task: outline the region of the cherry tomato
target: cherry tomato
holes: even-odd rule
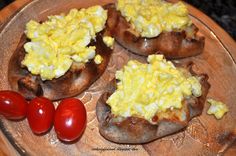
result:
[[[70,98],[62,100],[56,110],[54,121],[54,125],[55,131],[57,134],[57,136],[60,140],[68,142],[74,141],[79,138],[82,134],[86,126],[87,117],[86,112],[86,110],[83,104],[80,100],[73,98]]]
[[[26,114],[27,102],[24,97],[20,94],[16,92],[12,91],[4,90],[5,91],[0,91],[0,114],[2,115],[6,118],[12,120],[17,120],[22,119],[24,118]]]
[[[52,126],[54,118],[55,110],[53,103],[48,99],[44,97],[37,97],[30,101],[27,108],[27,112],[26,116],[30,127],[32,131],[36,134],[41,134],[47,132]]]

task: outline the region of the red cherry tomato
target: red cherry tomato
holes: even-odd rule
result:
[[[24,97],[20,94],[16,92],[12,91],[4,90],[5,91],[0,91],[0,114],[2,115],[6,118],[12,120],[17,120],[22,119],[24,118],[26,114],[27,102]]]
[[[55,131],[56,132],[59,139],[63,141],[69,142],[74,141],[79,138],[82,134],[86,126],[87,117],[86,112],[86,110],[83,104],[80,100],[73,98],[70,98],[62,100],[56,110],[54,121],[54,125]]]
[[[29,125],[32,131],[36,134],[41,134],[47,132],[52,126],[54,118],[55,110],[53,103],[48,99],[44,97],[37,97],[30,101],[30,102],[27,108],[27,114],[26,114]]]

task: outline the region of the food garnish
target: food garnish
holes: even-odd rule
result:
[[[53,103],[48,99],[44,97],[37,97],[31,100],[28,104],[24,97],[18,93],[13,91],[4,90],[0,92],[0,115],[3,115],[6,119],[13,120],[17,121],[25,118],[26,116],[29,125],[33,133],[39,135],[45,134],[50,131],[51,127],[54,126],[55,131],[58,137],[61,141],[68,142],[72,142],[77,140],[83,133],[86,127],[87,119],[87,115],[85,107],[83,103],[79,99],[73,98],[66,98],[61,101],[55,111]]]
[[[87,116],[85,107],[83,103],[79,100],[75,98],[68,98],[62,100],[56,110],[54,122],[54,128],[58,138],[63,141],[67,142],[71,142],[77,140],[83,133],[86,127],[87,120]]]
[[[20,93],[8,90],[4,90],[0,91],[0,115],[2,115],[6,118],[10,120],[17,120],[24,119],[26,115],[27,106],[27,102],[23,96]]]
[[[43,134],[49,131],[53,124],[55,109],[53,103],[48,99],[44,97],[36,97],[30,101],[27,107],[27,111],[26,115],[28,123],[33,133],[38,134]]]

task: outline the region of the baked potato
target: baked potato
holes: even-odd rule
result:
[[[207,94],[210,87],[210,85],[207,80],[208,80],[208,76],[205,74],[198,74],[193,71],[192,67],[194,63],[189,63],[185,65],[176,64],[176,66],[185,70],[185,72],[198,77],[201,85],[202,93],[200,97],[194,97],[193,94],[190,98],[186,98],[182,101],[183,107],[180,109],[169,109],[165,112],[160,113],[155,115],[152,119],[152,123],[145,119],[141,117],[133,116],[125,117],[113,114],[110,106],[106,102],[109,97],[116,89],[116,85],[117,83],[115,79],[109,83],[106,87],[105,92],[102,94],[97,103],[96,110],[97,117],[99,124],[99,131],[102,136],[108,140],[118,143],[135,144],[146,143],[168,135],[178,132],[182,130],[188,126],[189,121],[193,118],[200,115],[202,113]]]
[[[204,37],[197,35],[198,28],[193,24],[180,31],[171,31],[169,32],[165,31],[161,33],[156,37],[148,38],[143,37],[138,33],[134,29],[130,23],[121,15],[121,12],[116,9],[115,4],[110,4],[105,7],[108,11],[108,16],[107,27],[110,33],[115,39],[115,40],[125,48],[134,53],[137,54],[146,56],[152,54],[164,54],[167,59],[177,59],[184,58],[197,55],[203,52],[204,46]]]

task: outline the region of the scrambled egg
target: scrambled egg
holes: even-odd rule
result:
[[[185,74],[182,68],[182,70],[177,69],[171,62],[164,59],[163,55],[148,55],[148,64],[143,64],[135,60],[128,61],[130,62],[120,70],[116,72],[116,79],[119,80],[117,84],[117,90],[108,98],[107,102],[111,107],[112,113],[115,115],[119,115],[125,117],[134,116],[141,117],[151,122],[152,117],[160,112],[164,112],[170,109],[178,109],[182,108],[182,102],[184,98],[188,98],[193,95],[197,97],[201,96],[201,85],[197,77]]]
[[[114,38],[113,38],[109,36],[104,36],[103,39],[103,41],[106,45],[108,47],[112,48],[112,47],[114,43]]]
[[[27,23],[25,32],[27,36],[32,41],[25,44],[24,48],[26,52],[26,56],[22,62],[23,65],[27,66],[28,70],[33,74],[41,76],[42,80],[50,80],[54,78],[57,78],[63,75],[68,71],[71,66],[73,61],[80,63],[85,63],[94,58],[95,54],[96,47],[92,46],[88,46],[91,40],[95,38],[97,33],[104,29],[107,18],[107,11],[100,6],[95,6],[85,9],[71,9],[67,15],[61,14],[62,15],[49,16],[47,21],[41,24],[37,22],[32,20]]]
[[[186,6],[181,2],[175,3],[176,4],[165,2],[167,1],[161,0],[118,0],[117,3],[116,7],[126,19],[126,20],[132,24],[136,31],[140,33],[142,37],[146,37],[149,38],[158,36],[161,32],[165,31],[169,32],[173,30],[182,30],[187,26],[191,25],[192,23],[188,15],[188,11]]]
[[[96,55],[94,59],[94,62],[97,64],[102,64],[100,63],[104,60],[103,59],[101,55]]]
[[[229,111],[226,105],[223,103],[222,102],[211,99],[209,99],[206,101],[210,104],[211,104],[210,108],[208,109],[207,114],[213,114],[217,119],[221,119],[224,115],[226,113]]]

